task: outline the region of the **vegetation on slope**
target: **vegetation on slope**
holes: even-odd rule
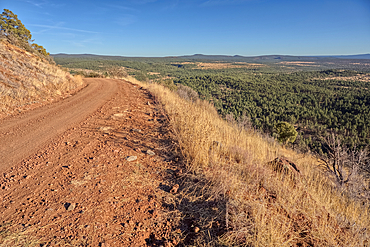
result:
[[[83,84],[81,77],[73,77],[65,70],[55,65],[52,59],[42,46],[30,43],[31,35],[30,33],[12,12],[8,10],[4,10],[0,22],[1,33],[0,42],[0,52],[2,56],[0,58],[0,100],[2,103],[0,106],[0,117],[12,114],[17,110],[25,109],[25,106],[34,103],[40,103],[49,99],[69,93]]]
[[[8,9],[4,9],[4,10],[0,16],[0,33],[2,37],[7,39],[9,43],[11,43],[28,51],[44,58],[48,58],[50,54],[46,50],[43,46],[33,43],[31,33],[23,24],[18,18],[18,16]]]
[[[151,84],[147,87],[163,105],[178,141],[180,153],[185,159],[186,172],[177,180],[180,185],[179,194],[168,205],[169,210],[181,220],[183,245],[210,246],[367,246],[370,239],[370,222],[369,207],[339,191],[331,179],[322,172],[318,165],[318,160],[308,154],[300,154],[284,148],[270,138],[264,137],[253,129],[247,119],[231,123],[224,120],[218,115],[216,110],[210,103],[195,98],[196,93],[185,93],[183,88],[179,95],[158,84]]]

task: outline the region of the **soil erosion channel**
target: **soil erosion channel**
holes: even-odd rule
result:
[[[36,242],[43,246],[67,245],[78,246],[131,246],[176,244],[180,239],[170,233],[176,230],[176,225],[161,216],[163,197],[172,195],[162,188],[170,188],[168,171],[175,170],[175,161],[169,150],[173,142],[163,113],[147,91],[137,86],[122,80],[96,79],[86,79],[88,86],[73,96],[5,120],[0,120],[0,245],[23,239]]]

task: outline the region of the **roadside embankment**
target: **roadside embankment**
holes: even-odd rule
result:
[[[52,101],[58,98],[67,96],[77,89],[83,86],[83,82],[81,77],[73,77],[65,70],[47,61],[47,60],[11,44],[4,40],[0,40],[0,99],[1,103],[0,108],[0,118],[42,105],[49,101]]]

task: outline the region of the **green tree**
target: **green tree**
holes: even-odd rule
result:
[[[50,55],[43,46],[41,46],[35,43],[31,44],[31,40],[32,36],[30,31],[27,29],[25,27],[15,14],[11,11],[5,8],[0,17],[0,29],[1,33],[5,35],[11,43],[27,50],[31,52],[37,51],[38,55],[44,55],[42,56],[47,57]]]
[[[38,45],[34,43],[34,44],[31,45],[33,49],[37,51],[41,54],[47,57],[48,55],[49,57],[50,53],[46,51],[46,49],[42,46]]]
[[[0,16],[0,30],[6,35],[13,35],[18,39],[25,42],[29,42],[30,41],[32,37],[31,32],[27,29],[25,27],[15,14],[11,11],[7,9],[4,9],[4,10]]]
[[[275,130],[278,135],[278,141],[284,144],[285,145],[289,142],[293,143],[295,140],[298,134],[294,127],[290,124],[286,122],[280,122],[275,125]]]

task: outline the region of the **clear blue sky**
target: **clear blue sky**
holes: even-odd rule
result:
[[[30,0],[0,0],[0,8],[12,10],[31,32],[36,43],[43,45],[50,53],[83,53],[130,56],[161,56],[201,54],[238,55],[246,56],[279,54],[288,55],[340,55],[370,53],[370,0],[181,0]]]

